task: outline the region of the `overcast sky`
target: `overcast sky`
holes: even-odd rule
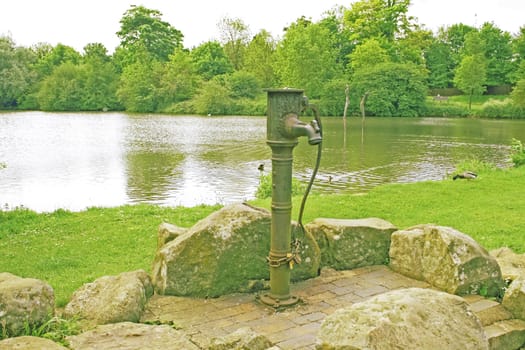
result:
[[[115,33],[120,29],[119,21],[131,4],[142,5],[148,8],[158,10],[163,14],[162,18],[184,34],[184,47],[191,48],[209,40],[218,39],[217,23],[224,17],[238,18],[248,25],[253,35],[265,28],[275,37],[281,37],[283,28],[294,22],[303,15],[316,21],[322,17],[322,13],[339,5],[349,7],[354,0],[264,0],[260,1],[238,0],[186,0],[182,1],[150,0],[68,0],[0,0],[0,35],[10,35],[17,45],[28,46],[41,42],[45,42],[55,45],[59,43],[71,46],[81,52],[85,44],[97,42],[104,44],[110,53],[120,43]],[[525,25],[525,0],[413,0],[409,14],[418,18],[420,23],[433,30],[443,25],[461,23],[478,26],[485,22],[492,22],[498,27],[513,34],[517,33],[520,27]]]

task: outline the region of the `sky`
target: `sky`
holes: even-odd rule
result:
[[[356,0],[263,0],[259,1],[239,0],[102,0],[0,0],[0,35],[8,35],[20,46],[29,46],[42,42],[54,45],[60,43],[73,47],[80,52],[87,43],[103,43],[111,54],[118,45],[119,40],[115,33],[120,29],[119,21],[132,4],[158,10],[162,13],[162,19],[184,34],[184,47],[192,48],[210,40],[219,39],[218,22],[225,17],[229,18],[240,19],[248,26],[252,34],[256,34],[262,29],[266,29],[276,38],[282,38],[284,28],[303,16],[316,21],[322,18],[324,12],[338,6],[349,7]],[[525,26],[525,0],[412,0],[408,15],[417,17],[420,24],[424,24],[428,29],[435,30],[441,26],[459,23],[480,27],[484,22],[491,22],[501,29],[514,34],[518,33],[520,27]]]

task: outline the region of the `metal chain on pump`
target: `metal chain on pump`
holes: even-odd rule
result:
[[[318,145],[316,161],[312,174],[302,199],[298,217],[298,227],[302,234],[303,240],[308,234],[310,239],[314,239],[306,230],[303,224],[303,216],[306,202],[316,176],[320,166],[322,150],[322,141]],[[295,229],[292,229],[291,253],[287,261],[289,264],[291,269],[293,269],[294,264],[300,264],[302,261],[300,254],[302,243],[295,231]],[[319,132],[322,139],[322,127],[317,106],[306,104],[303,111],[309,108],[313,111],[315,120],[319,128]]]

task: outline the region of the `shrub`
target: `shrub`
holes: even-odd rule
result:
[[[466,106],[458,105],[452,103],[446,102],[436,102],[432,101],[432,102],[428,101],[425,107],[425,115],[431,117],[465,117],[469,116],[470,112]]]
[[[525,164],[525,149],[521,141],[513,138],[512,140],[511,147],[511,159],[514,164],[515,168],[521,166]]]
[[[171,114],[182,115],[189,115],[196,114],[195,108],[192,100],[188,100],[190,101],[185,101],[177,102],[172,104],[168,107],[163,110],[162,112]]]
[[[512,102],[512,100],[508,98],[504,100],[498,100],[492,99],[483,103],[478,113],[480,117],[495,118],[520,118],[524,117],[525,111]]]
[[[260,180],[259,185],[255,194],[256,198],[262,199],[268,198],[272,196],[272,179],[271,174],[264,174],[260,176]],[[291,191],[293,196],[301,195],[305,189],[303,184],[296,178],[292,178],[292,186]]]

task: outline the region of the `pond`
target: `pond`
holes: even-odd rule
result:
[[[17,112],[0,114],[0,204],[4,209],[22,206],[41,212],[59,209],[80,210],[93,206],[114,206],[136,203],[149,203],[173,206],[192,206],[200,204],[228,204],[253,198],[259,183],[259,165],[264,163],[266,175],[271,169],[271,150],[266,143],[266,117],[229,116],[219,117],[148,115],[130,115],[122,113],[67,113]],[[367,118],[364,122],[359,118],[323,118],[324,139],[321,166],[313,191],[327,193],[361,193],[383,183],[399,183],[443,179],[464,159],[478,159],[504,166],[509,166],[509,146],[512,138],[522,138],[525,133],[525,121],[428,118]],[[294,151],[294,177],[307,183],[314,166],[317,149],[302,139]]]

